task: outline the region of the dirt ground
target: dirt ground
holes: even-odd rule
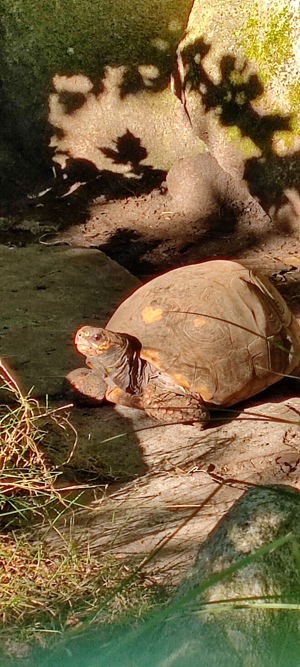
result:
[[[79,543],[88,541],[93,552],[113,551],[120,559],[137,558],[136,562],[166,542],[148,567],[158,581],[173,584],[179,581],[193,559],[201,542],[250,484],[288,484],[300,489],[300,472],[299,391],[282,382],[227,415],[216,413],[209,428],[202,430],[196,425],[157,425],[138,411],[107,406],[97,408],[75,407],[70,417],[79,434],[85,434],[86,439],[106,421],[115,438],[123,433],[127,421],[137,440],[141,465],[129,466],[127,475],[114,474],[114,460],[109,461],[112,473],[97,487],[97,470],[93,470],[96,487],[91,492],[94,499],[90,507],[77,513],[72,526],[72,538]],[[281,228],[267,215],[250,195],[238,198],[222,213],[222,206],[217,215],[198,214],[176,210],[173,200],[164,181],[141,193],[130,191],[130,183],[126,185],[128,191],[111,198],[98,193],[94,183],[76,187],[69,193],[59,193],[54,189],[41,196],[36,196],[15,208],[8,228],[0,232],[0,242],[13,245],[37,243],[99,248],[142,280],[147,280],[158,273],[185,264],[219,257],[236,259],[267,274],[287,301],[295,314],[300,316],[300,259],[299,255],[300,227]],[[105,455],[115,457],[120,468],[127,441],[118,450],[118,439],[112,440],[112,447],[103,436],[98,447],[104,447]],[[54,533],[50,542],[58,546],[59,538]]]
[[[9,211],[10,222],[8,227],[0,225],[0,243],[18,245],[36,242],[46,245],[66,244],[72,246],[98,248],[142,280],[146,280],[162,272],[178,266],[219,257],[241,260],[255,267],[265,267],[266,274],[274,274],[274,281],[284,282],[285,278],[277,277],[278,273],[293,270],[299,266],[298,254],[300,237],[298,203],[288,202],[288,207],[283,204],[271,219],[256,200],[249,193],[243,181],[235,183],[229,199],[216,202],[220,194],[212,190],[194,202],[194,209],[189,210],[184,199],[193,198],[194,193],[184,191],[184,185],[178,184],[182,192],[178,202],[169,192],[167,183],[160,173],[144,186],[136,184],[135,179],[124,179],[108,187],[96,182],[74,183],[60,191],[58,183],[46,188],[44,196],[39,192],[27,199],[16,203]],[[293,210],[285,221],[284,214],[287,207]],[[183,173],[182,179],[193,178],[194,174]],[[207,177],[215,178],[214,168]]]

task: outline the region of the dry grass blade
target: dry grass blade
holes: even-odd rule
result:
[[[2,622],[0,656],[12,655],[12,647],[35,641],[42,643],[56,634],[63,635],[67,628],[79,625],[103,604],[103,620],[138,608],[138,614],[151,605],[154,598],[149,585],[139,571],[128,583],[128,570],[109,554],[100,559],[91,555],[88,543],[84,552],[72,540],[67,541],[56,527],[56,521],[64,515],[67,508],[72,509],[77,505],[81,487],[76,487],[76,497],[68,495],[75,488],[68,486],[57,488],[57,479],[60,473],[56,466],[49,464],[43,452],[50,422],[56,434],[72,435],[71,450],[66,462],[72,457],[77,441],[77,434],[65,413],[69,406],[52,410],[43,408],[30,396],[24,396],[18,384],[4,363],[0,359],[0,388],[3,395],[9,399],[0,406],[0,499],[1,521],[5,521],[0,537],[0,618]],[[45,522],[62,537],[60,549],[50,551],[45,538]],[[28,531],[19,520],[33,515],[41,518],[43,523],[42,538],[40,530],[41,526],[37,521],[35,530]],[[110,601],[109,609],[104,603],[109,595]],[[69,513],[67,519],[72,525],[72,517]],[[126,580],[126,594],[123,584]]]
[[[63,432],[67,428],[73,432],[73,445],[68,460],[73,455],[77,440],[76,432],[60,409],[54,410],[42,410],[38,402],[29,395],[24,396],[17,382],[4,362],[0,359],[0,369],[1,389],[9,398],[9,404],[0,406],[0,505],[2,509],[9,503],[9,514],[17,513],[15,499],[45,496],[49,498],[58,500],[64,504],[64,500],[55,486],[59,472],[54,466],[48,463],[40,447],[41,442],[45,434],[44,426],[46,420],[52,420]]]
[[[0,548],[0,617],[2,624],[0,637],[3,642],[12,635],[20,640],[41,641],[41,634],[58,632],[63,635],[68,627],[80,627],[81,623],[95,613],[111,592],[111,604],[103,610],[101,621],[111,621],[120,615],[127,614],[130,610],[135,614],[142,614],[144,610],[155,604],[155,596],[147,579],[141,575],[135,579],[122,595],[118,592],[122,582],[128,578],[128,570],[109,554],[102,558],[94,557],[89,553],[88,545],[85,553],[79,554],[75,546],[70,543],[65,551],[49,552],[48,546],[41,543],[31,544],[29,535],[18,532],[2,536]]]

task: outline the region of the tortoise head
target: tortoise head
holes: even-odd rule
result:
[[[83,326],[75,333],[75,345],[80,353],[88,357],[95,356],[99,357],[100,356],[107,357],[121,356],[125,353],[128,346],[128,337],[124,334],[115,333],[102,328],[87,326]]]
[[[97,368],[112,380],[124,390],[134,390],[139,387],[142,381],[142,369],[145,363],[141,361],[140,356],[141,345],[137,339],[124,333],[116,333],[103,328],[84,326],[79,329],[75,335],[75,344],[79,352],[87,357],[87,362],[90,367]]]

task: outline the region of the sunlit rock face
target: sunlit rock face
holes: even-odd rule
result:
[[[281,230],[288,232],[298,227],[300,206],[299,200],[300,52],[299,0],[252,0],[238,1],[212,0],[208,4],[198,0],[151,0],[98,1],[34,3],[30,0],[2,0],[3,37],[0,61],[2,85],[1,91],[1,186],[5,194],[19,188],[29,191],[32,185],[50,175],[53,161],[56,168],[70,166],[75,159],[75,167],[115,172],[140,178],[168,170],[178,159],[191,157],[208,149],[226,171],[246,180],[251,192],[271,215]]]
[[[299,0],[262,0],[258,2],[247,0],[242,3],[235,1],[212,0],[209,4],[195,0],[189,18],[186,33],[177,50],[178,60],[177,89],[188,113],[195,131],[206,143],[210,151],[224,169],[245,178],[252,194],[257,197],[283,230],[287,231],[299,224],[300,148],[300,9]]]
[[[70,0],[59,3],[54,0],[44,3],[34,3],[30,0],[21,0],[16,3],[3,0],[1,18],[3,34],[0,62],[2,86],[0,91],[1,105],[0,137],[3,141],[1,165],[12,174],[10,181],[13,189],[18,176],[27,190],[31,183],[51,172],[51,158],[62,165],[68,159],[87,159],[100,168],[132,172],[138,163],[160,169],[169,168],[175,159],[198,152],[201,142],[193,133],[179,101],[169,90],[170,75],[174,67],[176,47],[183,35],[192,0],[125,0],[121,3],[117,0],[83,1],[77,4]],[[119,152],[119,141],[128,131],[133,139],[125,156],[123,145],[120,156],[108,155],[102,150]]]
[[[101,84],[101,91],[96,90],[88,77],[81,75],[74,75],[70,77],[55,75],[53,79],[53,91],[49,98],[49,121],[54,130],[49,145],[54,151],[54,161],[64,168],[70,158],[89,160],[100,170],[106,169],[130,176],[141,177],[153,169],[168,170],[177,159],[194,155],[204,150],[204,145],[193,132],[180,100],[172,93],[169,86],[161,90],[155,91],[155,86],[160,77],[159,67],[152,65],[140,65],[137,69],[142,87],[137,93],[132,90],[125,94],[123,90],[128,70],[125,66],[115,67],[107,66]]]

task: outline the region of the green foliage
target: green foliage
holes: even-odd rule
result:
[[[172,603],[147,615],[140,624],[122,628],[105,626],[96,632],[88,625],[83,632],[66,633],[62,644],[53,646],[53,651],[39,655],[39,667],[81,667],[84,661],[85,667],[158,667],[169,665],[175,667],[240,667],[248,665],[252,667],[298,667],[299,635],[296,614],[299,610],[299,604],[275,598],[254,597],[205,601],[205,594],[210,595],[216,585],[240,573],[245,569],[266,558],[275,551],[287,548],[293,551],[299,572],[299,547],[295,536],[288,534],[265,545],[226,568],[197,582],[197,576],[191,580],[189,590],[180,589]]]

